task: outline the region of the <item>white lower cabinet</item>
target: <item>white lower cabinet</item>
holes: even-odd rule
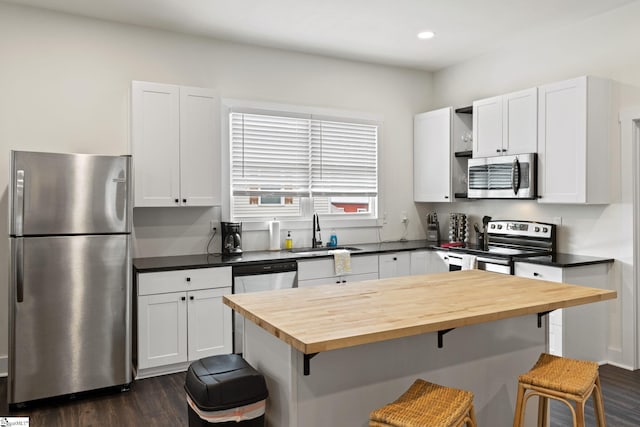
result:
[[[608,336],[608,311],[606,302],[599,302],[553,311],[549,314],[549,352],[556,355],[599,362],[607,360]],[[588,286],[603,289],[609,289],[608,282],[608,275],[610,264],[604,263],[561,268],[516,261],[513,272],[517,276],[542,280]]]
[[[378,255],[364,255],[362,256],[352,256],[350,260],[351,266],[351,273],[340,275],[336,275],[334,261],[332,258],[327,258],[311,260],[302,260],[298,261],[298,287],[302,287],[336,283],[344,283],[378,279]]]
[[[396,253],[392,253],[379,255],[379,278],[381,279],[411,275],[411,254],[408,252],[398,252]]]
[[[434,273],[449,272],[449,255],[448,251],[432,251],[429,258],[428,273]]]
[[[232,352],[232,310],[223,304],[222,297],[232,293],[231,267],[198,269],[148,273],[139,273],[137,277],[137,288],[138,292],[136,313],[137,324],[135,348],[136,379],[185,370],[191,361],[218,354],[227,354]]]
[[[448,259],[444,259],[448,256],[448,252],[444,251],[424,250],[411,251],[411,262],[410,267],[411,275],[426,274],[445,272],[449,270]]]

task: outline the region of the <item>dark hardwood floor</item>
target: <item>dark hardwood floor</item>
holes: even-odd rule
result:
[[[46,401],[25,409],[9,413],[6,398],[7,383],[6,378],[0,378],[0,415],[21,416],[30,416],[30,427],[51,427],[62,426],[66,427],[139,426],[187,426],[187,407],[184,387],[185,372],[136,381],[132,383],[130,391],[121,393],[115,392],[85,396],[72,400],[67,399]],[[603,390],[607,423],[608,427],[640,427],[640,370],[633,372],[606,365],[599,368]],[[551,403],[551,427],[563,427],[572,425],[569,411],[563,404]],[[591,398],[586,412],[587,426],[595,426]],[[478,426],[482,427],[502,427],[500,426]]]

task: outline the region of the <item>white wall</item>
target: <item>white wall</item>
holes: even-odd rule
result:
[[[0,3],[0,234],[7,236],[7,181],[10,149],[116,154],[129,153],[129,90],[131,79],[214,88],[224,97],[360,111],[381,115],[384,119],[381,152],[381,208],[393,219],[381,232],[382,239],[399,239],[404,231],[399,215],[407,210],[410,220],[408,237],[413,238],[425,237],[412,198],[412,121],[414,112],[431,109],[432,77],[429,73],[254,47],[118,24]],[[187,208],[183,209],[135,209],[134,217],[136,239],[135,256],[151,256],[202,253],[207,242],[210,219],[220,217],[220,209]],[[7,274],[0,276],[0,371],[7,348]],[[378,231],[370,228],[341,233],[341,243],[377,241]],[[265,231],[245,238],[246,249],[265,249],[268,245]],[[7,246],[0,244],[0,265],[8,266]],[[297,244],[310,243],[310,233],[299,232]]]
[[[621,289],[636,286],[632,282],[633,263],[632,170],[630,141],[621,141],[617,117],[618,111],[634,105],[640,106],[640,98],[636,87],[640,87],[640,53],[636,45],[640,35],[637,19],[640,15],[640,1],[564,30],[537,35],[536,39],[516,39],[506,42],[503,51],[480,57],[434,74],[435,102],[437,106],[452,105],[456,107],[470,105],[473,100],[583,75],[594,75],[613,79],[615,83],[610,155],[612,204],[604,206],[543,205],[530,201],[486,201],[464,202],[447,205],[420,205],[421,214],[437,209],[440,218],[447,218],[447,212],[464,212],[472,216],[471,221],[479,221],[484,214],[499,219],[529,219],[553,222],[560,217],[562,221],[558,242],[560,251],[581,254],[615,258],[616,262],[611,274],[611,286],[622,296]],[[622,340],[623,324],[630,325],[635,319],[622,317],[620,296],[617,301],[611,303],[610,342],[612,362],[630,366],[634,361],[622,357],[622,348],[631,344]]]

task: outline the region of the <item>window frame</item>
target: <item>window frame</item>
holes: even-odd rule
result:
[[[380,159],[380,154],[383,137],[383,119],[381,115],[357,111],[333,109],[229,98],[221,98],[221,123],[222,153],[221,160],[222,184],[223,188],[221,214],[222,218],[231,218],[231,202],[232,194],[230,178],[231,166],[231,147],[229,123],[229,113],[234,112],[279,115],[293,117],[376,125],[378,129],[377,134],[377,183],[378,190],[377,197],[372,197],[373,204],[371,213],[361,214],[357,213],[347,214],[323,214],[321,218],[325,229],[329,227],[336,228],[381,227],[380,213],[382,204],[382,193],[380,184],[382,180],[382,169]],[[312,198],[300,198],[300,216],[295,218],[278,218],[282,226],[292,230],[310,228],[308,223],[312,220],[313,210]],[[263,230],[268,229],[268,224],[273,218],[236,218],[232,220],[243,221],[243,230]]]

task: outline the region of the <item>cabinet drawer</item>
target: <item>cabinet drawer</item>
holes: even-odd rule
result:
[[[563,273],[561,268],[521,262],[516,262],[514,268],[514,274],[517,276],[555,282],[563,282]]]
[[[333,277],[335,276],[334,258],[324,258],[318,260],[298,261],[298,280],[306,280]],[[378,273],[378,255],[370,255],[368,256],[351,256],[351,274]]]
[[[165,271],[161,272],[143,273],[138,273],[138,295],[146,295],[195,290],[215,288],[228,287],[232,286],[232,280],[231,267],[218,267],[214,268],[207,268]]]

